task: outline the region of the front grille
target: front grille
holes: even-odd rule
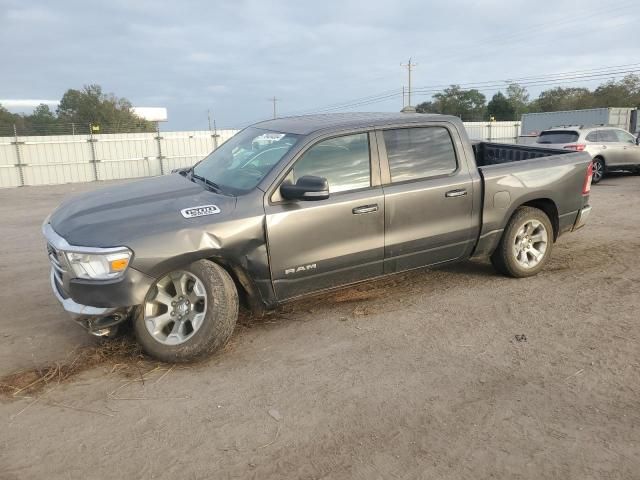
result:
[[[53,271],[54,279],[59,292],[65,297],[63,286],[63,277],[66,272],[65,265],[65,261],[62,253],[56,250],[52,245],[48,243],[47,248],[48,255]]]

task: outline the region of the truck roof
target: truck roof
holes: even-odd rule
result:
[[[434,114],[402,113],[385,113],[337,113],[295,116],[279,118],[260,122],[252,126],[280,132],[307,135],[317,131],[338,130],[349,128],[376,127],[394,124],[421,123],[435,120],[460,122],[459,118],[454,116]]]

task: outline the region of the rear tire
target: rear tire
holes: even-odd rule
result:
[[[146,353],[159,360],[167,362],[190,362],[212,354],[224,347],[232,335],[238,316],[238,293],[233,280],[223,268],[212,262],[205,260],[200,260],[179,270],[171,272],[157,280],[148,292],[143,305],[139,308],[133,320],[134,331],[137,339]]]
[[[599,183],[604,177],[606,170],[606,166],[604,161],[601,157],[597,157],[593,159],[593,164],[592,183],[595,184]]]
[[[536,208],[530,207],[519,207],[509,221],[498,246],[490,258],[495,270],[505,275],[517,278],[522,278],[535,275],[540,272],[547,262],[551,254],[553,243],[553,228],[550,220],[544,212]]]

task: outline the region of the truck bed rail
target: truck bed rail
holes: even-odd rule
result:
[[[506,144],[483,142],[475,142],[472,144],[476,160],[478,166],[485,166],[513,162],[530,159],[572,153],[572,151],[519,145]]]

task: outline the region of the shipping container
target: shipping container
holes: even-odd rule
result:
[[[637,125],[636,118],[637,112],[635,108],[597,108],[591,109],[550,112],[530,113],[522,115],[521,130],[521,135],[537,135],[542,131],[550,128],[564,126],[589,126],[604,125],[622,128],[633,133],[637,132]]]

